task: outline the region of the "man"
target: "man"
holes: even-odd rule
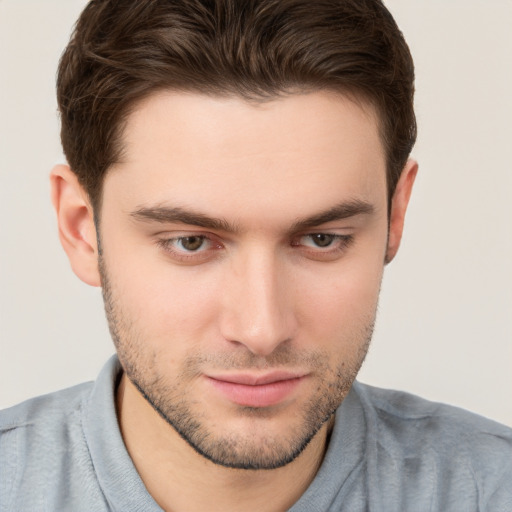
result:
[[[232,0],[202,1],[108,0],[87,4],[60,64],[58,82],[63,146],[70,166],[57,166],[52,173],[52,197],[57,213],[61,241],[75,273],[86,283],[101,287],[117,357],[107,363],[96,382],[35,399],[1,413],[1,510],[259,510],[512,510],[512,432],[507,428],[471,414],[401,393],[376,389],[354,382],[370,342],[384,265],[395,258],[418,165],[408,158],[415,139],[412,60],[397,26],[379,1]]]

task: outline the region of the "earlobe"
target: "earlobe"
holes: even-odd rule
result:
[[[418,165],[416,161],[409,159],[403,170],[393,196],[392,200],[389,224],[389,230],[388,243],[385,261],[387,263],[392,261],[398,251],[402,236],[406,212],[407,208],[418,169]]]
[[[56,165],[50,174],[51,192],[51,197],[57,216],[60,241],[68,257],[74,273],[83,281],[92,286],[101,286],[101,282],[98,267],[98,254],[96,230],[94,222],[94,214],[87,195],[75,175],[67,165]]]

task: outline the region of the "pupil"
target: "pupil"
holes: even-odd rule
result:
[[[332,242],[333,238],[333,235],[321,234],[314,234],[313,237],[315,244],[320,247],[325,247],[329,246]]]
[[[191,237],[186,237],[182,239],[182,244],[185,249],[190,251],[194,251],[200,248],[203,242],[202,238],[197,236],[193,236]]]

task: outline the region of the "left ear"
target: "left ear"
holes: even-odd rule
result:
[[[387,249],[385,261],[387,263],[391,262],[395,256],[399,248],[403,231],[405,216],[407,208],[418,169],[418,165],[416,161],[409,159],[406,164],[402,172],[394,193],[392,200],[389,224],[389,232]]]

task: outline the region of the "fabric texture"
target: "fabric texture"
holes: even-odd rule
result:
[[[355,382],[351,391],[337,412],[335,424],[324,460],[313,482],[289,512],[358,511],[390,512],[467,511],[512,512],[512,429],[457,408],[430,402],[406,393],[380,389]],[[33,399],[0,412],[0,512],[74,512],[133,511],[156,512],[162,510],[148,493],[127,452],[120,433],[115,412],[114,392],[121,370],[115,355],[105,366],[96,381]]]

